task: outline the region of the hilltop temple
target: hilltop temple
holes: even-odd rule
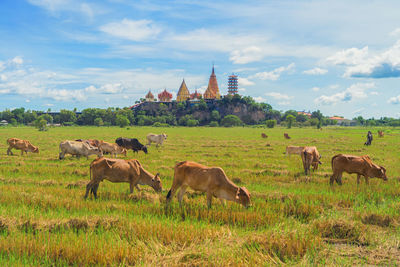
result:
[[[210,76],[207,89],[203,95],[195,90],[195,92],[191,94],[186,84],[184,79],[183,79],[178,91],[176,99],[177,102],[188,101],[197,101],[202,98],[206,100],[220,100],[221,96],[218,85],[217,79],[215,74],[214,65],[212,68],[212,72]],[[232,74],[228,80],[228,94],[237,94],[237,76]],[[158,94],[158,101],[163,102],[171,102],[172,98],[172,94],[165,89],[164,91]],[[145,97],[145,102],[151,102],[155,101],[154,95],[149,91]]]
[[[212,73],[210,76],[208,85],[207,89],[204,94],[204,99],[220,99],[221,97],[219,90],[217,81],[216,76],[214,70],[214,65],[212,69]]]

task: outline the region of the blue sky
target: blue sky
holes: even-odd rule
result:
[[[400,118],[400,1],[322,1],[152,1],[110,0],[106,1],[64,0],[1,0],[0,8],[0,109],[23,107],[36,110],[54,110],[93,107],[119,107],[130,106],[150,89],[156,94],[165,88],[171,92],[176,93],[184,77],[190,91],[198,90],[205,91],[213,61],[221,93],[227,94],[227,77],[233,72],[239,76],[240,93],[271,104],[277,110],[320,110],[327,115],[340,115],[350,118],[360,116],[377,118],[383,116]]]

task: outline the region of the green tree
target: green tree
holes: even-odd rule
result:
[[[286,117],[287,127],[290,128],[291,128],[293,123],[296,119],[296,117],[292,115],[287,115]]]
[[[99,126],[103,126],[104,124],[103,120],[101,120],[103,119],[99,117],[94,120],[94,125]]]
[[[63,109],[61,110],[60,111],[60,123],[69,122],[75,122],[77,120],[75,112]]]
[[[221,121],[221,125],[225,127],[241,126],[243,124],[239,117],[238,117],[235,115],[226,115]]]
[[[277,123],[277,121],[275,120],[266,120],[266,124],[268,128],[274,128]]]
[[[217,121],[217,123],[220,119],[220,115],[219,111],[215,110],[214,109],[211,113],[211,120],[213,121]]]
[[[217,121],[211,121],[209,125],[211,127],[218,127],[219,125]]]
[[[128,126],[129,124],[129,120],[126,116],[122,115],[117,115],[116,120],[116,124],[122,128]]]
[[[187,119],[186,126],[190,127],[194,127],[199,125],[199,121],[195,119],[189,119],[188,121]]]
[[[38,120],[35,120],[34,124],[36,128],[38,128],[39,131],[47,131],[47,121],[43,118],[41,118],[41,116],[36,119]]]

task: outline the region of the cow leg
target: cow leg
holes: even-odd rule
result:
[[[180,204],[181,205],[182,205],[182,201],[183,197],[186,192],[187,186],[185,185],[183,186],[182,186],[177,196],[178,200]]]
[[[87,199],[89,193],[89,189],[90,191],[93,187],[93,182],[92,180],[87,184],[86,188],[86,192],[84,198],[85,199]]]
[[[10,146],[7,151],[7,155],[9,155],[9,152],[12,156],[13,154],[11,150],[13,148]]]
[[[336,177],[336,182],[340,185],[342,185],[342,173],[339,173]]]
[[[208,209],[210,209],[212,205],[212,196],[213,196],[211,192],[209,191],[207,191],[207,203]]]
[[[169,203],[178,189],[182,186],[181,185],[179,182],[175,182],[177,181],[174,177],[174,180],[170,190],[169,191],[166,198],[166,204],[170,204]]]
[[[335,180],[336,180],[335,177],[335,176],[333,173],[330,177],[330,185],[333,185]]]
[[[368,186],[369,183],[369,177],[367,176],[363,176],[365,177],[365,181]]]
[[[226,204],[224,199],[220,198],[219,200],[220,200],[222,206],[225,207],[225,203]]]
[[[96,200],[97,198],[97,191],[99,187],[99,183],[98,183],[94,185],[93,184],[91,191],[93,194]]]
[[[139,193],[141,190],[138,183],[137,185],[136,183],[135,188],[136,188]]]
[[[360,184],[360,174],[357,174],[357,184]]]
[[[24,154],[24,150],[21,150],[21,156],[25,155]]]
[[[133,192],[134,187],[138,184],[135,185],[133,181],[131,179],[130,184],[130,194],[134,193]]]

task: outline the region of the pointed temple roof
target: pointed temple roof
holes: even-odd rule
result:
[[[221,97],[219,90],[217,81],[216,76],[214,70],[214,65],[212,69],[212,73],[210,76],[207,90],[206,91],[204,94],[204,98],[207,99],[220,99]]]
[[[200,98],[202,95],[196,91],[198,90],[196,88],[195,92],[190,95],[190,98],[193,99],[200,99]]]
[[[166,91],[166,89],[164,89],[164,91],[158,94],[159,101],[163,102],[168,101],[170,101],[172,98],[172,94]]]
[[[150,89],[149,91],[146,95],[145,98],[148,99],[154,99],[154,95],[150,92],[152,91]]]
[[[190,98],[190,94],[185,82],[184,78],[180,87],[177,95],[177,99],[175,100],[180,101],[185,101]]]

